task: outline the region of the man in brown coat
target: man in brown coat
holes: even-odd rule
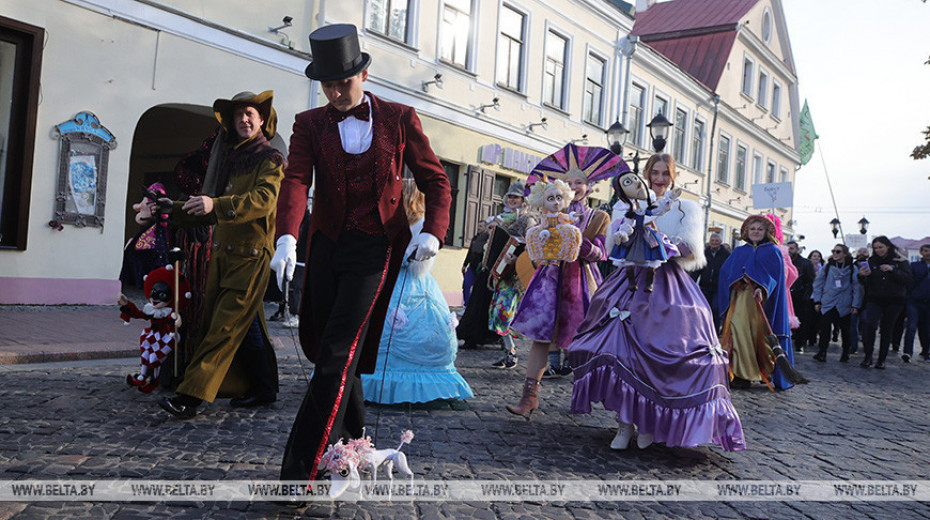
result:
[[[229,100],[219,99],[214,102],[214,112],[223,129],[216,142],[204,186],[206,193],[172,205],[171,219],[183,225],[215,224],[206,288],[204,316],[201,328],[202,335],[175,396],[163,399],[159,403],[164,410],[180,418],[192,418],[202,401],[212,402],[216,397],[233,397],[232,406],[249,407],[275,402],[278,386],[276,359],[266,329],[262,299],[270,275],[269,262],[273,249],[277,200],[285,162],[283,155],[268,143],[275,133],[276,116],[272,107],[273,91],[265,91],[258,95],[248,92],[238,94]]]

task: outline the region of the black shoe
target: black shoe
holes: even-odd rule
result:
[[[849,360],[849,356],[844,356],[846,355],[842,356],[841,357],[839,360],[841,363],[847,363]]]
[[[752,383],[748,380],[736,377],[730,382],[730,389],[749,389]]]
[[[561,376],[566,376],[572,374],[573,370],[572,369],[567,362],[568,361],[563,361],[562,365],[557,369],[558,374]]]
[[[231,399],[230,406],[236,408],[247,408],[261,406],[271,404],[276,401],[276,394],[269,394],[267,395],[255,395],[239,398]]]
[[[158,403],[161,408],[180,419],[188,419],[192,418],[196,415],[197,405],[185,405],[178,402],[177,396],[170,398],[162,398]]]
[[[911,356],[907,354],[903,354],[901,357],[902,361],[905,363],[909,363],[911,358]]]
[[[817,353],[819,354],[814,355],[813,358],[814,360],[822,363],[826,362],[826,356],[823,354]]]
[[[543,377],[546,378],[560,377],[559,368],[549,364],[544,373],[543,372]]]
[[[511,369],[516,367],[518,359],[515,354],[508,352],[505,356],[496,362],[491,365],[495,368],[506,369]]]
[[[872,360],[867,358],[861,362],[859,366],[863,368],[868,368],[872,366],[873,362]]]
[[[832,340],[833,342],[837,342],[839,340],[838,335],[839,334],[835,334],[832,336]]]
[[[884,362],[880,362],[876,364],[875,364],[874,368],[877,369],[885,369],[885,365]]]
[[[924,361],[930,361],[930,355],[921,353],[920,356]]]

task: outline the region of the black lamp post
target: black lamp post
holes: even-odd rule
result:
[[[658,113],[647,126],[650,134],[655,152],[659,153],[663,150],[667,143],[667,139],[669,132],[669,128],[674,125],[667,119],[663,113]]]
[[[870,222],[864,217],[858,221],[860,234],[866,235],[865,234],[867,233]]]
[[[840,228],[840,224],[841,224],[838,218],[834,218],[830,221],[830,225],[832,226],[832,231],[834,238],[836,238],[839,232]]]

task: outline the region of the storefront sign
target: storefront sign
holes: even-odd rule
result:
[[[481,163],[496,165],[508,169],[517,171],[528,175],[543,158],[538,156],[510,148],[504,148],[497,144],[491,144],[479,147],[479,159]]]

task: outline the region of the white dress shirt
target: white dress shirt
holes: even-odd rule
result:
[[[372,123],[371,102],[367,93],[353,108],[365,102],[369,102],[369,121],[360,120],[353,116],[346,117],[343,121],[339,122],[338,125],[342,146],[345,152],[351,154],[358,154],[366,152],[371,147],[372,137]]]

